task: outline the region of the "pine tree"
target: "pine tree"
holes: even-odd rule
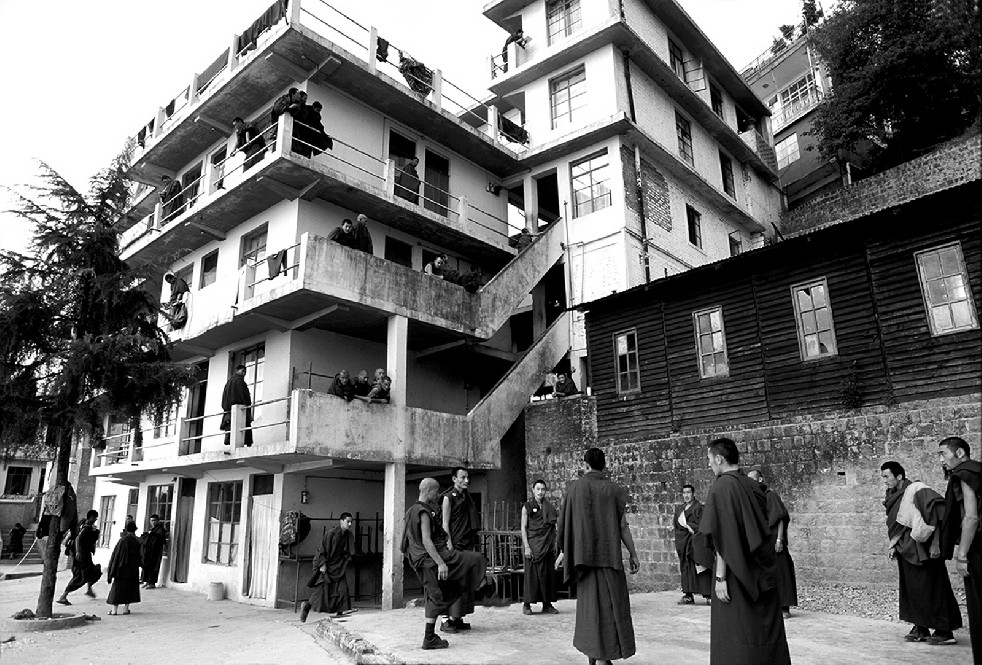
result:
[[[130,204],[130,187],[124,175],[131,151],[126,150],[91,180],[87,196],[80,193],[48,165],[41,163],[39,183],[15,194],[18,202],[14,213],[34,225],[34,234],[30,253],[0,252],[0,357],[0,445],[8,447],[39,442],[54,450],[53,490],[66,486],[73,441],[80,440],[101,441],[103,418],[110,414],[124,415],[137,438],[144,413],[159,423],[164,413],[179,401],[182,389],[191,383],[192,367],[171,361],[168,338],[158,325],[160,305],[143,287],[150,275],[160,273],[151,266],[132,266],[120,259],[117,223]],[[42,551],[44,566],[36,616],[51,617],[58,558],[64,533],[54,518]]]

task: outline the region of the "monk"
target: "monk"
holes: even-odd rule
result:
[[[152,514],[149,520],[150,527],[141,537],[141,566],[143,570],[142,581],[142,588],[152,589],[156,587],[164,551],[168,540],[167,529],[160,522],[158,514]]]
[[[310,611],[325,612],[339,618],[352,611],[349,590],[347,582],[347,569],[355,549],[354,536],[351,530],[353,518],[349,512],[343,512],[339,519],[339,524],[326,531],[317,549],[313,562],[313,575],[307,585],[312,588],[310,598],[301,605],[300,622],[306,621]]]
[[[539,478],[533,484],[533,498],[523,505],[521,515],[521,528],[524,550],[524,583],[523,614],[532,615],[531,603],[542,602],[542,614],[557,614],[558,610],[552,604],[556,599],[555,575],[557,510],[546,500],[547,483]]]
[[[232,406],[241,405],[251,406],[252,402],[250,392],[245,377],[247,370],[246,365],[238,365],[224,387],[221,405],[224,412],[220,425],[220,429],[226,432],[224,444],[230,446],[231,412]],[[246,428],[243,441],[245,446],[249,447],[253,444],[252,423],[252,409],[248,407],[245,411],[245,424]]]
[[[452,477],[453,485],[441,496],[441,516],[442,526],[448,535],[447,548],[463,551],[474,551],[477,547],[477,536],[480,526],[478,510],[468,491],[469,481],[469,472],[460,466],[453,470]],[[441,631],[453,633],[471,629],[471,624],[463,621],[463,617],[474,612],[475,607],[473,589],[465,589],[457,600],[449,609],[448,618],[441,626]]]
[[[790,520],[790,513],[778,494],[766,485],[763,474],[757,469],[749,471],[747,476],[760,483],[764,489],[767,505],[768,525],[771,531],[775,553],[775,559],[777,579],[782,611],[785,619],[791,618],[790,607],[798,604],[797,594],[796,575],[793,561],[790,554],[787,530]]]
[[[945,517],[942,525],[941,556],[946,560],[955,559],[955,573],[963,576],[974,664],[982,665],[982,536],[978,535],[980,518],[978,500],[982,493],[982,464],[972,458],[969,444],[961,437],[947,437],[939,443],[939,455],[948,480],[945,497]],[[928,641],[933,645],[951,644],[955,641],[936,639],[932,636]]]
[[[716,551],[715,572],[715,597],[711,612],[711,665],[787,665],[791,662],[781,610],[775,565],[775,554],[766,511],[766,497],[762,486],[746,476],[739,466],[739,453],[735,443],[726,437],[710,442],[708,449],[708,462],[717,479],[708,494],[700,527]]]
[[[677,603],[681,605],[694,604],[694,593],[702,595],[708,605],[710,601],[711,583],[711,573],[708,567],[697,563],[695,537],[698,532],[704,506],[694,498],[695,488],[690,483],[682,486],[683,503],[675,508],[675,516],[673,521],[676,549],[679,561],[683,597]]]
[[[627,547],[631,575],[638,572],[640,564],[626,516],[627,491],[604,476],[606,464],[604,452],[598,448],[590,448],[584,455],[582,464],[583,476],[569,483],[558,521],[557,536],[562,551],[556,565],[563,565],[565,582],[575,581],[577,590],[576,617],[573,646],[587,656],[591,665],[629,657],[636,653],[635,639],[621,545]]]
[[[904,638],[906,642],[923,642],[933,638],[954,640],[953,630],[962,627],[961,615],[944,562],[940,557],[940,528],[944,515],[944,500],[939,494],[921,482],[912,482],[906,478],[906,471],[898,462],[888,461],[881,465],[880,470],[886,489],[884,504],[889,542],[888,559],[897,562],[899,579],[899,619],[914,624],[911,630]]]
[[[481,587],[486,570],[486,560],[478,552],[450,549],[447,535],[438,516],[439,483],[433,478],[425,478],[420,482],[418,500],[406,513],[406,520],[401,548],[422,583],[425,597],[425,630],[422,648],[426,650],[448,648],[449,642],[435,634],[435,624],[438,617],[448,612],[449,608],[465,589],[473,591]]]

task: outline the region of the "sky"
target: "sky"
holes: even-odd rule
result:
[[[269,6],[273,0],[167,0],[163,3],[126,0],[0,0],[0,120],[3,135],[0,185],[16,188],[35,179],[38,159],[49,164],[77,188],[86,191],[88,179],[113,159],[125,142],[167,101],[188,85],[191,75],[206,68],[229,44],[234,33],[241,32]],[[432,68],[441,68],[444,77],[481,99],[486,94],[486,56],[499,50],[507,34],[480,14],[486,0],[328,0],[332,6],[366,26],[374,25],[382,35]],[[679,0],[681,5],[738,71],[766,49],[782,24],[800,22],[801,0]],[[13,199],[0,189],[0,249],[25,250],[31,233],[26,223],[7,212]],[[324,12],[323,0],[304,0]]]

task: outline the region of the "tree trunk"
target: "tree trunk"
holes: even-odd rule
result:
[[[56,579],[63,535],[60,526],[60,516],[51,516],[48,528],[48,534],[41,549],[44,564],[37,606],[35,612],[36,616],[44,618],[51,618],[53,603],[56,587]],[[72,448],[73,433],[71,427],[61,427],[58,434],[58,445],[55,461],[55,478],[50,487],[54,488],[68,485],[68,474]]]

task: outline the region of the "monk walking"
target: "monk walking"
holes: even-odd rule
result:
[[[466,469],[459,467],[453,470],[452,476],[453,486],[442,494],[441,511],[442,526],[448,535],[447,545],[450,550],[475,551],[477,544],[477,536],[480,526],[478,510],[468,491],[469,483],[469,474]],[[447,620],[441,626],[442,631],[452,633],[471,629],[471,624],[463,621],[463,617],[474,612],[475,607],[474,596],[474,589],[464,589],[457,601],[449,608]]]
[[[711,589],[711,570],[698,562],[697,547],[704,546],[704,539],[696,539],[703,511],[703,505],[694,497],[695,489],[690,483],[682,486],[683,503],[676,507],[673,524],[674,528],[676,549],[679,560],[681,587],[683,595],[678,604],[685,605],[694,603],[694,594],[699,593],[709,605]]]
[[[775,552],[775,571],[777,577],[781,608],[785,619],[791,618],[790,607],[798,605],[796,576],[793,560],[790,553],[787,531],[790,520],[790,514],[780,496],[765,483],[764,475],[758,470],[752,470],[746,475],[761,484],[764,489],[766,499],[768,523]]]
[[[562,552],[556,565],[563,564],[566,583],[575,580],[577,590],[576,619],[573,646],[587,656],[591,665],[629,657],[636,653],[635,639],[621,545],[628,549],[631,575],[638,572],[640,564],[626,516],[627,490],[608,479],[603,472],[606,466],[604,451],[591,447],[584,455],[582,465],[583,475],[569,484],[560,514],[557,534]]]
[[[552,604],[556,599],[555,570],[556,548],[556,524],[558,517],[557,511],[545,498],[547,486],[544,480],[538,479],[533,484],[533,499],[523,505],[521,516],[521,529],[524,548],[524,595],[523,614],[532,615],[531,603],[542,602],[542,614],[555,614],[559,612]]]
[[[312,588],[309,600],[302,604],[300,616],[301,622],[305,622],[310,611],[326,612],[336,617],[341,617],[352,611],[346,572],[354,550],[354,536],[351,530],[353,519],[351,513],[343,512],[339,519],[339,524],[333,527],[324,534],[313,561],[313,575],[308,585]]]

